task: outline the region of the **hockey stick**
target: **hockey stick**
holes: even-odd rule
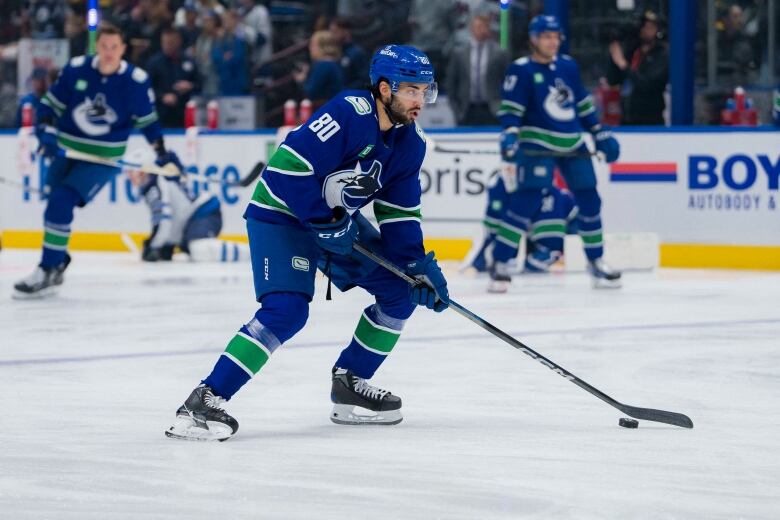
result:
[[[601,391],[575,376],[570,372],[488,322],[451,299],[448,302],[450,307],[458,313],[530,357],[586,391],[627,415],[638,419],[659,422],[687,428],[693,428],[693,423],[691,419],[683,414],[667,411],[630,406],[619,402]],[[356,242],[353,247],[359,252],[414,286],[425,283],[410,276],[386,259],[372,252],[362,245]]]
[[[143,164],[124,160],[125,159],[107,159],[90,154],[69,149],[64,149],[64,155],[66,158],[99,164],[119,168],[126,168],[138,170],[145,173],[158,175],[166,177],[177,177],[181,176],[201,180],[205,182],[225,185],[229,186],[248,187],[259,177],[265,167],[264,161],[258,161],[252,169],[249,174],[235,182],[227,183],[219,179],[214,179],[210,177],[196,174],[186,174],[186,172],[181,172],[172,164],[161,167],[154,165]]]

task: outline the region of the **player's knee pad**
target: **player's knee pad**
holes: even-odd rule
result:
[[[591,189],[573,191],[576,203],[579,209],[579,213],[581,216],[590,217],[599,215],[601,208],[601,200],[595,188]]]
[[[391,289],[389,286],[382,294],[376,294],[377,306],[383,313],[396,320],[406,320],[411,316],[415,309],[416,305],[412,303],[410,296],[410,289],[408,284],[402,280],[398,279],[402,284],[393,284]]]
[[[73,219],[73,210],[81,203],[81,197],[75,190],[68,186],[60,185],[53,189],[49,195],[46,209],[44,213],[44,219],[48,222],[60,224],[70,224]]]
[[[280,343],[284,343],[291,338],[304,327],[309,315],[309,302],[307,297],[304,293],[284,292],[267,293],[261,300],[261,307],[254,316],[263,326],[268,328],[276,337]]]

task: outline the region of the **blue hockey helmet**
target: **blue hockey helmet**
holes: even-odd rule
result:
[[[388,81],[393,92],[397,92],[400,82],[422,83],[427,84],[424,99],[426,103],[433,103],[437,96],[437,85],[435,81],[433,68],[427,55],[415,47],[400,45],[386,45],[375,53],[370,64],[369,76],[372,86],[376,86],[382,78]]]
[[[558,32],[563,38],[563,31],[560,22],[556,16],[550,15],[536,15],[531,21],[528,28],[529,36],[535,37],[544,32]]]

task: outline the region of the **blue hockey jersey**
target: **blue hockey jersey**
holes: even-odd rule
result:
[[[549,64],[538,63],[526,57],[516,60],[508,67],[502,89],[502,102],[497,114],[504,128],[519,128],[519,140],[524,147],[541,148],[557,151],[572,151],[583,144],[582,131],[597,131],[599,123],[592,98],[582,84],[578,66],[572,58],[566,55],[559,55]]]
[[[150,143],[161,137],[161,129],[154,106],[154,96],[147,73],[143,70],[122,60],[119,70],[112,75],[104,76],[98,71],[98,57],[79,56],[74,58],[64,67],[56,81],[44,96],[37,117],[57,115],[58,143],[61,147],[108,158],[116,158],[124,154],[130,132],[135,128],[141,129]]]
[[[420,224],[421,188],[419,174],[426,150],[424,133],[416,124],[394,127],[384,132],[380,130],[374,99],[368,90],[348,90],[342,92],[315,112],[307,123],[292,131],[271,158],[260,179],[244,216],[268,222],[307,227],[312,222],[332,218],[332,208],[340,205],[352,214],[373,201],[373,209],[380,228],[383,244],[391,259],[399,263],[421,258],[425,255]]]

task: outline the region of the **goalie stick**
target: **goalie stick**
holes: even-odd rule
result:
[[[637,419],[652,421],[688,428],[693,428],[693,422],[688,416],[675,412],[631,406],[619,402],[598,389],[592,386],[518,340],[488,322],[451,299],[448,300],[449,306],[456,312],[558,374],[613,407],[628,415]],[[359,252],[414,286],[425,283],[408,275],[402,270],[386,259],[374,253],[361,244],[356,242],[353,247]]]

